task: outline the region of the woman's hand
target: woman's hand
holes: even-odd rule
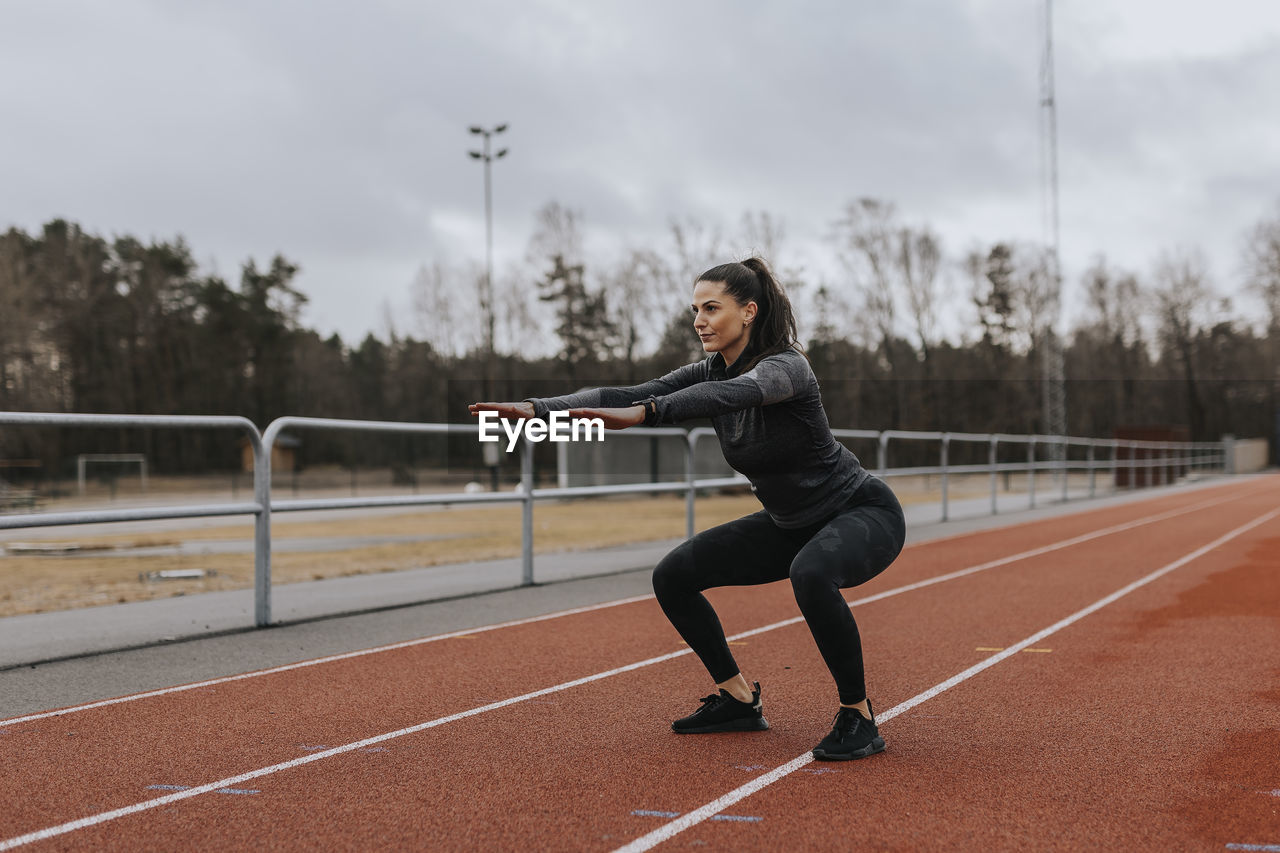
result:
[[[611,430],[619,430],[642,424],[645,419],[645,410],[642,404],[628,407],[610,408],[569,409],[570,417],[587,419],[598,418],[603,421],[605,428]]]
[[[477,417],[481,411],[490,411],[498,413],[501,418],[515,420],[523,420],[535,418],[535,412],[533,404],[526,401],[520,402],[480,402],[469,405],[469,411]]]

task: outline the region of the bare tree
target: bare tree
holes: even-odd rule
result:
[[[1186,390],[1189,425],[1193,438],[1203,439],[1204,410],[1196,384],[1196,338],[1204,323],[1204,311],[1212,297],[1205,260],[1199,250],[1165,252],[1156,260],[1150,294],[1158,319],[1159,336],[1165,352],[1178,360]]]
[[[932,414],[933,428],[944,428],[940,393],[934,386],[934,366],[931,356],[936,334],[938,309],[941,299],[938,276],[942,261],[941,243],[937,235],[926,226],[917,230],[906,226],[898,230],[896,247],[901,278],[919,347],[920,359],[923,372],[923,407]]]
[[[1102,339],[1124,346],[1131,346],[1141,339],[1141,311],[1140,290],[1136,277],[1131,273],[1111,269],[1104,256],[1098,255],[1085,273],[1082,281],[1090,313],[1086,323],[1097,331]]]
[[[943,257],[940,238],[926,226],[918,230],[903,228],[899,230],[897,252],[905,291],[926,371],[928,379],[930,350],[934,343],[937,324],[937,312],[941,299],[938,276]]]
[[[469,339],[463,337],[462,344],[468,349],[477,349],[482,355],[486,388],[492,388],[494,364],[497,351],[497,317],[498,309],[494,282],[488,274],[485,265],[477,259],[468,259],[457,273],[458,280],[466,285],[464,292],[474,293],[478,310],[473,323],[462,324],[461,329],[471,332]]]
[[[862,298],[861,313],[873,330],[880,356],[887,366],[893,389],[890,399],[890,426],[896,428],[900,422],[902,406],[901,365],[897,357],[895,341],[897,329],[896,266],[898,261],[895,250],[896,210],[892,204],[875,199],[863,198],[848,204],[843,218],[836,223],[835,238],[838,256]]]
[[[1032,347],[1038,351],[1042,351],[1046,335],[1054,334],[1052,323],[1056,317],[1058,305],[1058,286],[1053,270],[1051,257],[1043,247],[1037,246],[1020,245],[1015,255],[1018,261],[1018,307],[1023,318],[1023,326],[1028,332]]]
[[[1244,254],[1245,265],[1251,286],[1263,299],[1268,312],[1268,331],[1273,337],[1280,334],[1280,205],[1274,218],[1260,220],[1250,232],[1245,243]]]
[[[813,330],[810,340],[813,344],[823,345],[847,338],[854,330],[850,328],[849,319],[858,317],[845,298],[833,288],[824,283],[819,285],[814,295],[812,308],[814,313]]]
[[[1272,448],[1272,461],[1280,459],[1280,204],[1278,204],[1275,217],[1259,221],[1248,237],[1245,250],[1245,260],[1251,285],[1262,297],[1268,311],[1267,344],[1268,373],[1270,380],[1270,406],[1275,433]]]
[[[682,222],[674,219],[669,223],[675,251],[676,263],[675,274],[681,286],[691,288],[697,276],[711,267],[724,262],[723,251],[723,233],[718,226],[709,227],[697,219],[688,218]]]
[[[630,249],[605,277],[605,288],[610,296],[611,318],[618,335],[618,342],[627,370],[631,371],[642,351],[649,351],[656,346],[663,330],[664,320],[678,310],[683,316],[683,303],[686,295],[676,282],[674,273],[657,252],[644,249]]]
[[[896,210],[892,204],[864,197],[847,205],[844,217],[837,224],[836,241],[840,260],[850,273],[856,286],[863,296],[863,309],[877,331],[881,344],[889,342],[896,332],[897,302],[895,295],[894,266],[895,262],[894,241]]]
[[[496,285],[497,313],[503,351],[513,355],[531,356],[548,350],[545,331],[548,324],[543,314],[541,301],[537,299],[536,290],[529,288],[521,273],[512,271],[500,277]]]
[[[458,355],[461,332],[459,328],[462,319],[456,309],[454,295],[456,275],[450,271],[441,262],[437,261],[419,268],[410,286],[411,305],[418,327],[425,338],[436,351],[448,356]]]
[[[742,233],[747,249],[763,256],[777,269],[780,262],[779,256],[785,233],[785,229],[782,222],[765,211],[754,212],[748,211],[743,214],[741,222]]]
[[[785,246],[786,229],[782,220],[765,211],[753,212],[749,211],[743,214],[741,222],[741,238],[744,251],[764,257],[769,263],[777,279],[787,293],[793,305],[800,305],[808,297],[805,265]],[[803,327],[808,311],[799,311],[797,320],[802,336],[805,331]]]
[[[1081,285],[1086,297],[1087,313],[1074,333],[1073,374],[1075,378],[1093,380],[1077,387],[1072,397],[1081,405],[1075,406],[1077,423],[1084,422],[1091,431],[1122,423],[1133,422],[1137,405],[1140,368],[1147,364],[1142,337],[1142,303],[1139,284],[1133,274],[1110,266],[1105,257],[1098,255],[1082,276]]]
[[[550,265],[553,258],[558,256],[568,265],[584,264],[584,251],[581,230],[582,213],[568,208],[553,200],[541,208],[535,215],[535,226],[526,255],[530,263],[537,269],[544,269]]]

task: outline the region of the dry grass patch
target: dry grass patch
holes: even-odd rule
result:
[[[320,522],[273,521],[273,539],[414,535],[447,537],[429,541],[400,543],[325,552],[275,552],[272,559],[273,582],[286,583],[472,561],[517,557],[521,547],[521,507],[514,505],[421,511],[365,517],[336,517]],[[252,554],[95,557],[8,555],[0,559],[0,616],[13,615],[252,587],[254,570]],[[685,503],[682,497],[656,497],[540,503],[534,510],[536,554],[607,547],[684,536]],[[147,535],[134,533],[61,540],[88,548],[127,548],[174,545],[180,542],[250,540],[252,528],[240,525]],[[697,512],[700,530],[759,509],[759,503],[750,494],[699,499]],[[139,577],[162,569],[211,569],[214,575],[192,580],[145,581]]]

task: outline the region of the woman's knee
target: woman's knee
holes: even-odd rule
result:
[[[671,551],[658,562],[652,573],[652,583],[655,594],[660,598],[687,588],[692,566],[692,555],[687,541]]]
[[[796,560],[791,566],[789,576],[797,601],[803,606],[804,602],[839,594],[840,585],[833,567],[823,560]]]

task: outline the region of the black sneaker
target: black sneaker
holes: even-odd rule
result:
[[[701,698],[702,707],[690,715],[673,722],[671,727],[677,734],[767,730],[770,726],[762,714],[761,689],[758,681],[754,686],[751,703],[740,702],[723,689],[717,694]]]
[[[856,710],[842,706],[835,717],[833,731],[812,750],[815,760],[849,760],[863,758],[884,751],[886,742],[879,736],[874,719],[868,721]]]

